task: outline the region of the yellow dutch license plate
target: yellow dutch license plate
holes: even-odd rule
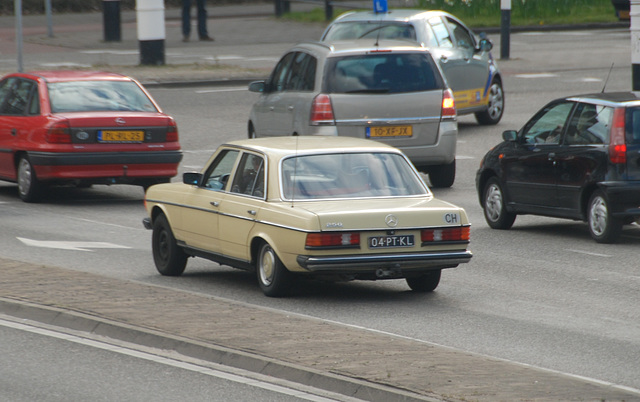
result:
[[[116,142],[120,143],[137,142],[144,142],[144,131],[137,130],[133,131],[123,130],[104,130],[98,132],[98,142]]]
[[[412,126],[375,126],[373,127],[366,127],[366,137],[369,138],[392,137],[412,137]]]

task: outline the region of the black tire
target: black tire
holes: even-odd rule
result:
[[[290,273],[284,266],[272,247],[266,242],[261,245],[256,262],[256,272],[259,285],[264,294],[269,297],[278,297],[285,296],[289,293],[292,278]]]
[[[512,226],[516,218],[516,214],[506,211],[506,202],[503,191],[497,178],[493,177],[486,182],[484,189],[482,201],[482,205],[484,212],[485,219],[489,226],[494,229],[510,229]]]
[[[623,221],[612,216],[607,198],[602,191],[598,190],[591,195],[588,205],[587,216],[587,220],[591,237],[598,243],[613,243],[618,239],[622,231]]]
[[[257,138],[256,132],[254,127],[252,123],[250,122],[248,126],[248,138],[250,139]]]
[[[19,158],[17,169],[17,177],[19,196],[24,202],[32,203],[40,201],[43,193],[44,187],[37,178],[36,173],[29,159],[25,154]]]
[[[439,284],[441,277],[441,270],[435,270],[426,273],[422,275],[413,277],[407,277],[406,281],[409,287],[415,292],[430,292],[435,290]]]
[[[431,185],[435,188],[448,188],[452,186],[455,180],[456,170],[456,162],[455,160],[448,164],[433,166],[429,168],[429,178]]]
[[[501,119],[504,112],[505,98],[502,83],[494,78],[489,89],[489,101],[487,109],[484,111],[475,113],[475,116],[478,123],[482,125],[496,125]]]
[[[169,224],[165,215],[162,214],[157,217],[153,223],[152,234],[152,250],[155,265],[159,273],[165,276],[179,276],[184,272],[188,257],[182,248],[178,246]]]

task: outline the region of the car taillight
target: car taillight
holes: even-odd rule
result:
[[[48,143],[61,144],[67,144],[72,142],[71,139],[70,125],[68,121],[64,121],[56,122],[51,126],[46,134],[45,138]]]
[[[336,232],[324,233],[311,233],[307,234],[305,248],[331,248],[354,247],[358,247],[360,244],[360,234],[356,232]]]
[[[442,242],[469,242],[470,238],[470,226],[464,226],[460,227],[453,227],[426,229],[421,230],[421,240],[423,243]]]
[[[167,126],[166,142],[177,142],[178,140],[178,132],[177,125],[174,119],[170,117],[168,128]]]
[[[330,97],[326,94],[318,94],[314,99],[311,108],[310,125],[335,125],[335,120],[333,110]]]
[[[614,111],[613,120],[610,138],[609,153],[610,162],[613,164],[626,164],[626,153],[625,130],[625,108],[618,108]]]
[[[454,98],[451,89],[447,89],[443,91],[442,104],[442,117],[456,117],[456,111]]]

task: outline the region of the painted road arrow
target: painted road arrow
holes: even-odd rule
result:
[[[17,237],[21,242],[29,246],[69,250],[82,251],[94,251],[90,249],[103,249],[107,248],[118,249],[128,249],[132,247],[129,247],[106,242],[91,242],[57,241],[42,241]]]

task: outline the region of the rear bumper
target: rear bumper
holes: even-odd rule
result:
[[[605,193],[610,205],[612,215],[618,217],[626,217],[630,216],[635,217],[640,217],[640,181],[629,181],[619,182],[604,182],[600,183],[600,187]]]
[[[296,260],[300,266],[309,271],[316,273],[353,274],[374,273],[381,269],[406,270],[412,273],[443,268],[451,268],[463,263],[469,262],[473,254],[467,250],[459,251],[452,251],[417,253],[358,255],[320,256],[311,256],[299,255]]]
[[[176,175],[178,166],[182,158],[182,151],[132,152],[70,153],[29,152],[29,158],[40,180],[73,179],[89,179],[113,177],[140,178],[152,178],[157,177],[168,178]]]

